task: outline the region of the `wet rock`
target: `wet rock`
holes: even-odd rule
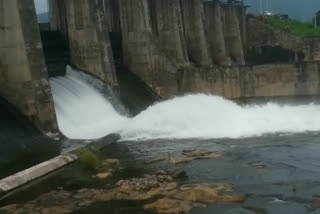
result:
[[[15,210],[16,212],[17,206],[16,204],[11,204],[13,205],[10,205],[0,208],[0,214],[1,212],[8,213],[14,213]]]
[[[175,170],[171,172],[170,173],[171,177],[176,180],[180,179],[184,179],[188,177],[188,175],[186,171],[184,170]]]
[[[247,209],[248,210],[252,211],[256,214],[267,214],[267,210],[266,209],[252,206],[244,206],[243,208]]]
[[[252,161],[254,162],[249,162],[248,165],[249,166],[256,169],[265,169],[267,167],[263,162],[259,161]]]
[[[171,176],[164,172],[159,171],[157,175],[146,175],[142,178],[135,178],[127,180],[121,180],[116,183],[117,189],[116,187],[115,191],[121,193],[117,195],[122,199],[131,200],[148,200],[156,196],[163,195],[169,191],[170,191],[177,187],[177,184],[173,180]]]
[[[188,201],[183,201],[174,199],[166,198],[162,198],[164,199],[160,199],[150,204],[148,204],[144,206],[144,210],[153,212],[161,214],[168,214],[185,213],[189,211],[193,208],[196,207],[206,207],[206,205],[197,203],[193,203]]]
[[[314,209],[320,209],[320,198],[318,198],[313,202],[312,207]]]
[[[195,150],[183,150],[182,154],[183,156],[176,157],[172,157],[170,160],[170,162],[174,164],[178,164],[193,161],[191,160],[208,159],[217,159],[222,157],[222,154],[215,152],[203,150],[197,149],[193,149]]]
[[[245,197],[237,195],[224,195],[225,192],[229,192],[233,191],[233,186],[228,184],[203,184],[201,185],[187,185],[180,187],[180,191],[178,191],[175,195],[171,196],[176,199],[201,203],[206,203],[227,202],[243,202],[245,199]]]
[[[72,207],[68,206],[59,206],[55,207],[45,208],[41,210],[41,214],[68,214],[72,212]]]
[[[167,175],[168,173],[164,170],[157,170],[155,174],[156,176],[163,175]]]
[[[115,187],[111,189],[83,189],[75,192],[71,192],[60,190],[47,193],[34,200],[22,205],[11,205],[0,209],[8,212],[5,213],[18,213],[61,214],[71,213],[89,206],[95,203],[110,201],[116,201],[120,200],[131,201],[145,201],[150,203],[144,206],[144,210],[160,213],[186,213],[194,207],[205,206],[211,204],[221,202],[242,202],[245,198],[239,195],[234,195],[234,186],[230,184],[200,184],[184,185],[180,186],[174,181],[173,174],[159,169],[155,175],[146,175],[141,178],[134,178],[117,182]],[[184,175],[186,172],[177,170],[176,175]]]
[[[179,164],[189,162],[195,159],[196,158],[189,157],[185,157],[181,156],[183,157],[174,157],[170,158],[170,162],[174,164]]]
[[[95,177],[101,180],[104,180],[109,178],[113,175],[112,174],[111,172],[106,172],[102,173],[99,173],[95,175]]]

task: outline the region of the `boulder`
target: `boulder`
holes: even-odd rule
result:
[[[156,201],[152,203],[148,204],[144,206],[144,210],[153,212],[161,214],[173,214],[184,213],[189,212],[192,208],[197,207],[206,207],[206,205],[204,204],[194,203],[187,201],[183,201],[174,199],[166,198],[162,198],[164,199],[159,199]]]

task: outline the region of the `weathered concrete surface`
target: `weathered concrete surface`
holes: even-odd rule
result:
[[[8,177],[2,180],[0,180],[0,194],[8,192],[15,189],[16,188],[26,184],[47,174],[77,160],[78,158],[76,155],[72,154],[63,154],[65,155],[61,155],[30,168]]]
[[[230,54],[231,59],[235,65],[245,65],[244,47],[242,43],[243,40],[241,30],[238,12],[238,6],[237,6],[233,4],[226,4],[228,5],[224,5],[221,7],[223,14],[224,12],[225,32],[225,39],[228,50],[229,56]]]
[[[320,38],[302,38],[289,33],[280,29],[276,29],[269,25],[262,22],[255,18],[249,18],[247,24],[248,24],[247,29],[247,48],[248,52],[253,51],[260,53],[261,49],[266,46],[275,47],[279,46],[280,47],[287,50],[290,50],[296,53],[302,51],[305,56],[304,61],[313,61],[320,60]]]
[[[182,63],[188,61],[187,51],[186,46],[183,29],[183,24],[181,11],[180,4],[179,0],[161,0],[163,1],[155,0],[149,1],[150,5],[151,18],[153,31],[154,35],[158,38],[159,45],[169,58],[175,59],[178,63]]]
[[[120,10],[121,28],[122,38],[123,56],[124,66],[139,77],[152,89],[159,95],[173,93],[177,90],[177,86],[176,82],[170,82],[175,80],[177,63],[174,58],[168,58],[160,45],[160,44],[153,33],[150,14],[149,1],[145,0],[119,0]]]
[[[190,72],[188,71],[181,72],[180,77],[180,93],[209,93],[222,96],[228,98],[259,97],[288,96],[319,95],[320,91],[320,62],[307,62],[299,64],[277,64],[253,66],[241,66],[229,67],[218,69],[196,69]]]
[[[209,49],[208,48],[208,43],[206,35],[206,30],[210,29],[205,29],[204,22],[205,19],[204,14],[204,10],[203,5],[200,0],[185,0],[181,1],[182,13],[186,40],[186,44],[188,51],[189,56],[191,61],[198,65],[207,66],[212,64],[212,57]]]
[[[33,0],[1,0],[0,3],[0,89],[0,96],[2,96],[19,109],[25,115],[43,132],[53,131],[57,128],[53,103],[51,92],[47,77],[47,70],[42,49],[39,29]]]
[[[204,2],[204,10],[205,18],[206,30],[208,41],[209,48],[215,64],[222,65],[226,66],[231,65],[231,60],[226,49],[226,42],[224,36],[224,30],[221,13],[221,8],[217,1],[212,1],[214,2]]]
[[[86,0],[82,1],[70,0],[66,1],[56,0],[50,0],[50,11],[52,19],[57,19],[52,21],[52,28],[60,31],[67,36],[69,42],[71,58],[71,63],[78,67],[79,69],[84,70],[103,80],[106,84],[112,88],[118,85],[115,72],[115,69],[109,37],[108,23],[106,18],[105,5],[103,0],[94,1]],[[61,21],[61,17],[65,18]],[[64,26],[68,26],[66,30]]]

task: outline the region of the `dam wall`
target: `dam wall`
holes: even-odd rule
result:
[[[61,0],[50,0],[51,28],[59,31],[65,36],[69,43],[70,53],[71,58],[70,62],[78,68],[92,74],[105,82],[107,86],[112,88],[117,86],[117,82],[109,35],[109,26],[105,10],[106,8],[103,0],[99,0],[95,1],[87,0],[82,1],[72,0],[65,1]]]
[[[0,95],[7,100],[18,109],[26,116],[43,132],[53,131],[57,129],[54,107],[50,88],[47,76],[47,70],[43,53],[39,29],[33,0],[1,0],[0,3],[0,89]]]
[[[221,5],[216,1],[204,3],[200,0],[169,1],[151,0],[121,0],[119,2],[121,31],[124,65],[144,81],[159,95],[165,97],[170,94],[174,94],[178,92],[179,78],[179,70],[183,70],[193,66],[206,67],[211,67],[217,65],[243,65],[245,62],[245,49],[242,42],[247,39],[242,37],[244,34],[245,23],[238,20],[238,17],[245,16],[245,10],[240,11],[237,4]]]
[[[239,98],[262,97],[296,96],[301,96],[320,95],[320,62],[304,62],[302,63],[274,64],[250,66],[235,66],[231,67],[206,69],[202,68],[195,68],[192,70],[181,71],[179,79],[179,93],[208,93],[222,96],[228,98]]]

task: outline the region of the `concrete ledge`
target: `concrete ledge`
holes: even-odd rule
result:
[[[0,195],[4,194],[17,188],[50,173],[60,168],[77,160],[78,156],[74,154],[63,154],[47,161],[41,163],[37,165],[25,170],[8,177],[4,179],[0,180]]]

